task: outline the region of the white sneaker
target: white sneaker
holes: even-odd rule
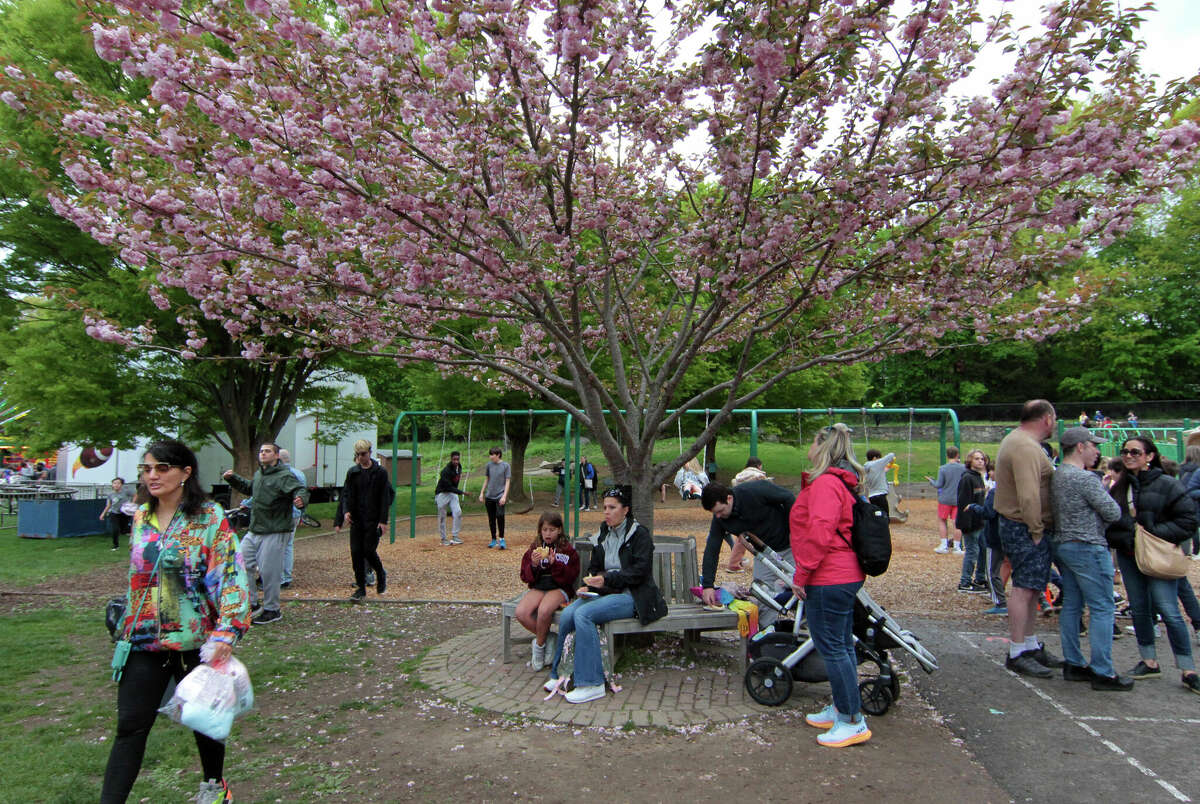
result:
[[[955,543],[954,550],[955,555],[961,555],[965,554],[965,550],[962,547],[960,543]]]
[[[548,692],[550,692],[557,688],[560,681],[560,678],[549,678],[543,685],[543,689]]]
[[[937,548],[935,548],[934,552],[940,554],[946,554],[950,552],[949,547],[945,543],[941,543]]]
[[[545,645],[538,645],[535,640],[532,644],[532,655],[530,665],[534,672],[540,671],[545,666]]]
[[[577,687],[564,695],[567,701],[573,703],[583,703],[599,699],[605,697],[605,685],[600,685]]]

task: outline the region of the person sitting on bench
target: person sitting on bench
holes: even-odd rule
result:
[[[629,487],[618,487],[607,490],[602,497],[603,522],[595,539],[588,570],[578,599],[562,612],[549,679],[544,686],[548,692],[560,688],[558,672],[566,636],[575,632],[574,663],[574,689],[564,695],[570,703],[582,703],[605,697],[605,679],[599,634],[596,626],[618,619],[637,617],[644,626],[666,615],[667,605],[653,578],[654,545],[648,529],[635,520],[630,510],[631,494]]]

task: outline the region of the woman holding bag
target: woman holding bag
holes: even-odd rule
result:
[[[219,665],[231,656],[234,643],[248,630],[249,594],[243,560],[221,506],[206,499],[198,481],[196,455],[180,441],[166,440],[150,445],[138,470],[150,497],[134,516],[126,613],[121,633],[131,649],[119,673],[117,731],[105,772],[101,798],[103,804],[124,802],[139,772],[147,739],[170,679],[180,680],[201,662],[200,647],[210,642],[211,664]],[[204,804],[232,800],[223,778],[224,744],[195,732],[204,777],[196,800]]]
[[[1153,615],[1157,611],[1162,617],[1177,666],[1182,672],[1182,684],[1191,691],[1200,694],[1200,679],[1196,675],[1189,634],[1177,603],[1177,580],[1152,577],[1141,571],[1134,556],[1135,537],[1138,524],[1160,539],[1178,545],[1190,539],[1197,526],[1195,507],[1176,478],[1164,474],[1156,446],[1150,438],[1138,435],[1125,441],[1120,452],[1123,469],[1108,492],[1121,508],[1122,518],[1108,528],[1106,535],[1109,543],[1115,550],[1129,601],[1141,660],[1128,675],[1135,679],[1157,678],[1163,675],[1156,656]]]

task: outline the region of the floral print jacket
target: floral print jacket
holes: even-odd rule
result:
[[[205,501],[199,514],[188,516],[179,511],[163,531],[151,524],[148,506],[143,504],[135,515],[132,532],[129,583],[124,631],[134,650],[154,651],[169,650],[187,651],[198,649],[208,638],[234,644],[249,627],[249,595],[246,570],[235,533],[228,524],[220,504]],[[156,575],[153,570],[161,552],[162,556]]]

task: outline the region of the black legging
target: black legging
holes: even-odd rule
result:
[[[883,511],[886,515],[890,515],[888,496],[885,492],[884,494],[872,496],[868,499],[870,503]]]
[[[112,540],[113,548],[119,547],[120,536],[129,530],[129,523],[130,517],[118,511],[111,511],[106,517],[108,530]]]
[[[117,731],[106,768],[101,795],[101,804],[119,804],[125,801],[141,767],[147,739],[170,679],[179,680],[200,663],[198,649],[185,652],[167,650],[163,651],[131,651],[118,688]],[[222,779],[225,745],[194,731],[205,779]]]
[[[505,515],[504,506],[499,504],[499,498],[495,499],[485,498],[485,506],[487,513],[490,533],[493,540],[497,539],[497,532],[499,540],[505,539]]]
[[[382,563],[377,551],[380,540],[379,523],[371,522],[360,523],[358,519],[352,517],[350,527],[350,548],[355,582],[358,589],[365,589],[366,564],[375,571],[377,578],[381,579],[386,576]]]

